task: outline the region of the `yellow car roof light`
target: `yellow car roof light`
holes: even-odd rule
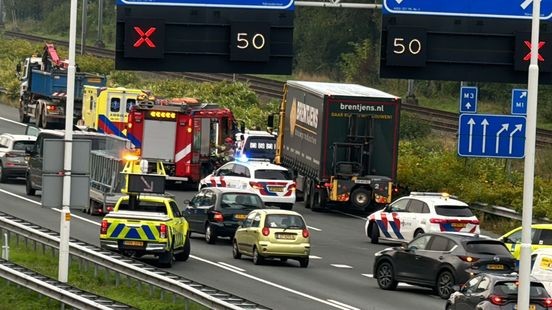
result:
[[[410,192],[410,196],[429,196],[440,197],[446,200],[447,199],[449,198],[458,199],[458,197],[445,192]]]

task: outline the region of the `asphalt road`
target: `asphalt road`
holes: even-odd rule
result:
[[[393,244],[385,245],[372,245],[364,234],[364,216],[337,211],[317,213],[305,208],[301,201],[294,206],[294,210],[303,214],[310,229],[312,250],[309,268],[300,268],[297,262],[290,260],[285,263],[275,261],[259,266],[254,265],[250,258],[233,259],[230,241],[222,239],[216,245],[208,245],[203,240],[203,236],[197,234],[192,237],[192,253],[188,262],[177,262],[171,271],[185,277],[238,295],[274,309],[290,310],[295,309],[342,309],[347,310],[362,309],[371,310],[418,309],[443,309],[445,302],[432,293],[429,289],[400,284],[396,291],[386,291],[379,289],[375,280],[371,278],[374,253]],[[53,230],[59,231],[60,215],[59,210],[40,207],[40,197],[26,197],[23,179],[0,185],[0,211],[16,216]],[[72,210],[71,237],[94,244],[99,245],[98,237],[100,217],[87,215],[77,210]],[[17,109],[0,104],[0,132],[19,134],[24,133],[24,125],[17,123]],[[194,196],[194,191],[173,188],[169,190],[174,194],[179,203]]]

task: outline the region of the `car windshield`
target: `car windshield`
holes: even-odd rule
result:
[[[518,287],[519,283],[516,281],[509,281],[505,282],[498,282],[495,286],[493,292],[494,294],[502,296],[511,295],[517,295],[518,291]],[[545,298],[549,297],[548,293],[544,287],[541,283],[531,282],[530,287],[530,298]]]
[[[266,169],[268,170],[256,170],[255,173],[255,178],[258,179],[280,180],[292,180],[291,174],[286,170],[270,170]]]
[[[13,145],[13,150],[18,150],[23,151],[29,146],[33,146],[35,142],[33,141],[15,141]]]
[[[222,195],[221,202],[221,207],[224,209],[228,209],[251,210],[256,209],[263,208],[263,203],[259,196],[254,194],[236,193],[226,193]]]
[[[292,228],[301,229],[305,228],[305,224],[301,217],[296,215],[282,214],[271,214],[267,216],[265,222],[265,227],[276,228],[285,228],[283,229]]]
[[[152,212],[167,214],[167,209],[164,203],[162,202],[153,202],[150,201],[146,202],[139,202],[138,205],[133,211]],[[121,201],[118,208],[119,211],[124,210],[131,210],[130,205],[129,207],[128,201]]]
[[[511,256],[511,254],[505,246],[500,242],[489,240],[484,241],[471,241],[466,244],[466,250],[471,253],[477,254],[492,255],[507,256]]]
[[[443,216],[458,217],[469,217],[473,216],[473,214],[471,210],[470,210],[468,206],[454,205],[436,205],[435,208],[436,214]]]

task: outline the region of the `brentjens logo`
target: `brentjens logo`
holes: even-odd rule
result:
[[[308,127],[317,128],[318,126],[318,118],[319,110],[300,101],[295,98],[293,98],[289,116],[290,122],[290,131],[292,135],[295,135],[295,130],[297,126],[307,131],[311,132],[313,131],[297,123],[304,124],[310,126]]]
[[[367,112],[384,112],[384,105],[375,105],[355,104],[348,104],[340,103],[340,110],[345,111]]]

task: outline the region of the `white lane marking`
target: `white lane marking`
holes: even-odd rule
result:
[[[307,226],[308,228],[316,231],[322,231],[322,229],[316,228],[311,226]]]
[[[366,277],[373,278],[373,274],[361,274],[361,275]]]
[[[0,116],[0,120],[1,120],[13,123],[18,125],[25,126],[27,125],[13,120],[1,117]]]
[[[201,258],[194,255],[190,255],[191,258],[198,260],[202,262],[216,266],[241,275],[248,278],[280,289],[318,302],[340,309],[345,310],[352,310],[349,308],[343,307],[325,300],[284,286],[261,278],[256,277],[252,275],[235,270],[210,261],[206,259]]]
[[[228,264],[224,262],[217,262],[220,264],[227,267],[243,272],[247,271],[243,269],[236,266],[234,266],[230,264]]]
[[[348,216],[359,219],[366,221],[368,219],[365,217],[358,216],[356,215],[350,214],[337,210],[331,210],[331,212],[333,212]]]
[[[329,264],[332,266],[337,268],[352,269],[353,267],[348,265],[340,264]]]
[[[312,259],[322,259],[322,257],[317,256],[313,255],[309,255],[309,258]]]
[[[409,284],[405,283],[398,283],[398,286],[405,287],[413,287],[414,285]],[[360,274],[363,276],[371,278],[375,278],[373,276],[373,274]]]
[[[334,303],[341,306],[351,310],[362,310],[359,308],[357,308],[341,302],[335,301],[337,300],[327,299],[329,302]]]
[[[247,274],[242,271],[237,270],[237,267],[230,267],[204,259],[194,255],[190,255],[191,258],[201,261],[238,274],[256,281],[269,285],[312,300],[340,309],[345,310],[351,310],[351,308],[344,307],[339,305],[307,294],[263,279]],[[18,198],[37,204],[41,205],[42,204],[35,201],[4,190],[0,188],[0,191]],[[82,218],[75,216],[76,217],[96,225],[100,227],[100,223],[94,222],[87,219]],[[53,209],[59,212],[59,209]]]
[[[38,202],[34,200],[18,195],[2,189],[0,189],[0,192],[4,193],[11,196],[18,198],[37,205],[42,206],[41,202]],[[80,220],[100,226],[100,224],[94,221],[75,215],[71,212],[71,217],[73,218],[80,219]],[[52,210],[57,212],[61,212],[61,210],[57,208],[52,208]]]

